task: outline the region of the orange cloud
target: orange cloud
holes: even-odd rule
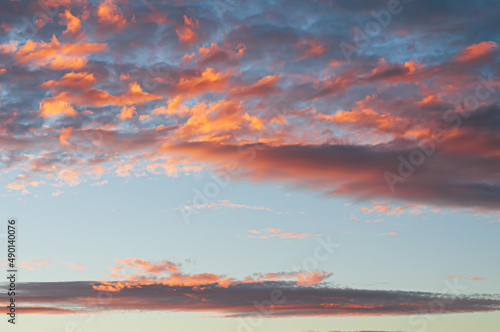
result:
[[[202,92],[209,91],[223,91],[229,77],[232,73],[231,69],[225,72],[218,72],[214,69],[210,68],[206,68],[201,74],[201,75],[190,78],[182,77],[179,82],[174,88],[185,95],[193,95],[198,94]]]
[[[137,112],[135,112],[136,108],[133,106],[129,107],[125,106],[121,109],[121,111],[118,118],[123,121],[123,120],[130,119],[137,115]]]
[[[148,15],[148,19],[152,22],[156,23],[160,25],[168,24],[169,22],[168,17],[166,14],[159,12],[153,12],[155,13],[151,13]]]
[[[450,280],[457,279],[473,281],[483,281],[488,279],[484,277],[475,277],[468,275],[461,275],[455,276],[457,275],[452,275],[444,279],[446,280]]]
[[[45,118],[53,116],[57,116],[62,114],[70,116],[74,116],[77,115],[77,111],[73,108],[69,102],[56,97],[53,98],[47,98],[41,101],[40,106],[41,116]]]
[[[79,265],[75,264],[77,263],[72,262],[70,263],[66,263],[64,264],[70,268],[81,270],[87,269],[86,268],[86,267]]]
[[[412,127],[410,123],[407,119],[393,115],[389,112],[383,113],[378,113],[369,103],[374,101],[375,97],[368,95],[364,99],[357,101],[350,111],[339,110],[333,115],[317,113],[315,109],[311,112],[316,119],[357,128],[366,128],[374,131],[369,132],[378,135],[385,135],[389,134],[401,136],[418,133],[415,126]],[[429,131],[423,128],[420,133],[426,133]]]
[[[83,93],[77,94],[67,91],[62,92],[54,97],[44,99],[40,104],[41,116],[45,117],[62,114],[73,116],[77,114],[77,113],[71,105],[97,107],[102,107],[107,105],[122,106],[127,106],[137,104],[141,104],[150,101],[161,99],[163,98],[162,96],[148,93],[143,91],[139,84],[135,82],[129,82],[128,92],[119,93],[112,96],[108,91],[92,89],[88,90]]]
[[[494,49],[498,48],[498,43],[491,41],[487,41],[471,45],[459,51],[453,58],[455,60],[461,62],[473,60],[478,58],[482,56],[490,54]]]
[[[77,170],[71,170],[66,169],[59,171],[58,176],[57,174],[56,180],[60,182],[60,184],[65,184],[69,186],[75,186],[79,184],[83,181],[80,177],[80,172]]]
[[[88,61],[88,56],[93,53],[104,51],[108,45],[100,43],[89,43],[85,41],[74,44],[72,43],[61,44],[54,35],[50,43],[40,42],[35,42],[29,40],[13,55],[17,60],[17,64],[22,64],[39,67],[47,67],[54,70],[75,69],[80,69],[86,65]]]
[[[164,97],[157,95],[144,92],[139,84],[135,82],[130,82],[128,88],[127,92],[114,95],[109,94],[107,91],[99,90],[90,90],[81,95],[68,96],[73,103],[80,106],[88,106],[101,107],[107,105],[123,106],[137,104],[141,104],[150,101],[161,99]]]
[[[389,202],[386,201],[382,202],[374,202],[371,208],[363,207],[359,211],[370,214],[376,212],[379,214],[390,215],[394,215],[399,216],[405,213],[405,211],[411,214],[420,214],[421,212],[420,208],[424,207],[422,206],[419,207],[417,204],[412,204],[408,203],[402,206],[394,208],[390,206]]]
[[[313,57],[321,55],[325,52],[326,49],[321,45],[315,41],[309,40],[299,42],[296,46],[296,47],[302,50],[302,54],[298,59],[298,60],[302,60],[311,57]]]
[[[175,114],[182,117],[190,116],[186,122],[176,130],[176,139],[193,139],[209,141],[223,141],[233,139],[235,135],[235,130],[260,130],[264,128],[264,124],[262,120],[256,117],[243,112],[240,102],[233,100],[228,101],[222,100],[211,104],[199,103],[192,107],[183,107],[177,110],[172,110],[171,114]],[[165,112],[171,111],[169,107]]]
[[[320,283],[333,274],[331,273],[327,273],[323,271],[311,271],[307,272],[301,272],[297,273],[297,285],[304,285],[309,286],[316,285]]]
[[[78,36],[81,32],[81,20],[75,16],[71,14],[70,10],[66,9],[64,13],[59,13],[60,20],[59,24],[64,25],[68,26],[64,32],[63,30],[63,34],[69,34],[73,36]]]
[[[66,127],[68,128],[64,128],[59,131],[59,139],[62,145],[68,146],[72,146],[71,145],[68,141],[71,137],[71,134],[73,130],[73,128],[71,127]]]
[[[185,14],[184,16],[184,20],[183,24],[181,24],[176,28],[176,32],[179,38],[179,40],[185,43],[191,43],[195,42],[199,39],[199,35],[193,30],[198,29],[199,29],[199,20],[195,18],[188,18]]]
[[[110,282],[104,281],[92,286],[96,290],[115,292],[128,288],[141,288],[146,285],[162,285],[171,286],[194,287],[212,285],[225,288],[240,284],[254,284],[275,281],[295,279],[295,285],[317,285],[333,274],[317,270],[297,272],[264,273],[256,273],[239,280],[229,277],[212,273],[204,273],[186,274],[179,271],[180,264],[164,260],[159,262],[153,262],[146,260],[135,258],[128,258],[124,259],[115,259],[115,262],[125,265],[121,266],[110,267],[112,277],[120,281]],[[123,266],[135,269],[135,273],[126,274]]]
[[[20,183],[9,183],[11,184],[7,184],[6,188],[8,189],[15,190],[21,190],[25,188],[25,185]]]
[[[73,310],[41,306],[24,306],[22,307],[17,307],[16,310],[23,314],[31,314],[46,315],[48,314],[59,315],[76,314]]]
[[[319,114],[315,114],[314,118],[342,124],[348,123],[351,124],[355,124],[359,125],[363,123],[370,127],[381,129],[388,129],[393,128],[395,124],[401,120],[401,118],[388,115],[384,114],[380,114],[369,108],[364,108],[360,109],[354,109],[351,111],[346,111],[340,110],[335,114],[331,115]]]
[[[266,96],[271,94],[275,95],[282,90],[276,87],[277,82],[281,79],[281,75],[270,75],[262,78],[256,83],[252,85],[239,88],[232,89],[232,94],[239,97],[243,96],[247,97],[248,96]]]
[[[416,61],[412,59],[411,61],[405,62],[404,67],[408,68],[410,73],[412,73],[424,67],[425,65],[421,63],[417,63]]]
[[[163,272],[175,272],[179,271],[179,264],[164,260],[156,263],[150,261],[137,258],[126,258],[122,260],[120,259],[115,259],[115,262],[137,269],[141,270],[147,273],[154,274],[159,274]]]
[[[390,232],[388,233],[380,233],[377,235],[393,235],[393,236],[398,234],[395,232]]]
[[[127,23],[123,16],[122,10],[115,4],[113,0],[105,0],[99,4],[98,9],[97,15],[100,23],[113,27],[113,29],[119,30],[126,26]]]
[[[70,73],[66,73],[63,77],[57,80],[51,80],[44,83],[39,86],[47,88],[55,88],[84,90],[88,89],[96,83],[96,79],[92,73],[82,72],[79,73],[71,72]]]
[[[68,7],[71,5],[72,1],[76,1],[74,0],[40,0],[42,4],[48,7],[52,7],[50,8],[62,6]],[[84,2],[86,2],[86,0],[81,1]]]
[[[16,51],[18,47],[18,41],[10,41],[9,43],[1,44],[0,45],[0,53],[4,54],[8,53],[12,53]]]
[[[188,61],[194,59],[199,66],[208,66],[214,64],[219,64],[224,63],[230,65],[238,63],[238,58],[244,55],[246,49],[243,44],[239,44],[238,47],[237,52],[230,50],[220,48],[214,41],[210,46],[206,47],[200,47],[197,54],[188,54],[184,55],[183,60]]]
[[[211,68],[206,68],[203,72],[191,77],[181,77],[177,83],[168,88],[168,94],[173,95],[173,97],[169,100],[168,107],[161,107],[153,110],[154,115],[163,113],[170,114],[184,112],[184,108],[181,104],[185,98],[192,97],[209,91],[216,92],[225,91],[229,78],[232,73],[232,69],[225,72],[219,72]]]

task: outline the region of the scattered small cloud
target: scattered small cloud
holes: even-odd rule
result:
[[[269,238],[276,237],[284,239],[303,239],[316,236],[321,236],[321,234],[311,233],[304,233],[296,232],[298,233],[290,232],[286,232],[281,229],[275,228],[268,228],[263,231],[251,230],[247,231],[255,235],[248,235],[247,238],[252,238],[265,239]]]

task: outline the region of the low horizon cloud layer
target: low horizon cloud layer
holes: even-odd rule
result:
[[[125,311],[168,311],[207,312],[224,317],[262,316],[267,317],[294,316],[365,316],[435,314],[496,311],[500,310],[500,295],[459,295],[392,290],[375,290],[344,288],[333,284],[329,279],[333,274],[317,270],[271,273],[255,273],[240,280],[228,276],[209,273],[186,274],[182,270],[184,263],[165,260],[156,262],[132,257],[123,259],[115,259],[116,266],[109,267],[111,281],[36,282],[20,283],[18,298],[23,313],[72,314]],[[2,294],[0,299],[7,298]]]
[[[83,314],[128,311],[164,311],[187,312],[207,312],[218,316],[231,318],[257,315],[265,317],[296,316],[370,316],[393,315],[420,315],[496,311],[500,310],[500,296],[454,296],[436,293],[388,290],[370,290],[343,288],[334,288],[323,285],[315,286],[298,286],[286,281],[266,281],[261,283],[232,285],[223,287],[210,283],[193,287],[164,285],[159,283],[139,284],[111,292],[95,289],[97,285],[114,285],[120,282],[92,282],[77,281],[73,282],[40,282],[20,283],[21,294],[18,296],[21,313],[42,314]]]

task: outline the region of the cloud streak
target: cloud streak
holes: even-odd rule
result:
[[[454,297],[435,293],[334,288],[325,286],[295,286],[287,282],[269,281],[255,284],[240,284],[222,287],[212,284],[199,285],[195,287],[157,284],[145,284],[112,292],[109,296],[103,295],[104,290],[96,290],[93,285],[103,285],[98,282],[23,283],[18,286],[23,290],[19,298],[28,313],[79,313],[127,311],[209,312],[216,316],[233,317],[260,315],[271,317],[312,316],[366,316],[436,314],[496,311],[500,309],[500,299],[496,297],[484,297],[466,296]],[[280,290],[282,295],[278,304],[268,305],[271,292]],[[263,303],[260,308],[254,303]]]

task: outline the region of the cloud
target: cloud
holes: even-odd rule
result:
[[[121,111],[119,115],[118,119],[124,121],[122,120],[130,119],[137,115],[137,112],[135,112],[136,108],[133,106],[130,107],[124,106]]]
[[[200,28],[198,19],[193,17],[189,17],[185,14],[183,17],[183,23],[179,24],[176,29],[176,32],[178,36],[180,41],[186,43],[193,43],[199,40],[199,36],[196,30]]]
[[[177,272],[179,264],[167,261],[163,261],[158,263],[155,263],[141,259],[135,258],[127,258],[123,260],[118,259],[114,260],[118,263],[138,269],[151,274],[158,274],[165,271]]]
[[[248,284],[265,283],[271,281],[281,281],[285,280],[296,285],[318,285],[327,281],[333,274],[321,270],[283,272],[275,273],[255,273],[240,280],[229,276],[206,272],[190,274],[182,272],[182,263],[165,260],[159,262],[155,262],[136,258],[127,258],[125,259],[116,259],[115,262],[122,265],[110,267],[110,277],[114,278],[114,281],[104,281],[93,285],[94,289],[109,292],[118,292],[124,289],[141,288],[145,285],[152,285],[157,284],[162,285],[186,287],[204,287],[207,285],[213,285],[224,288],[240,284]],[[126,273],[127,268],[132,270],[132,273]]]
[[[397,175],[403,158],[407,158],[418,146],[399,149],[389,145],[368,146],[342,145],[321,145],[311,146],[303,145],[271,146],[263,144],[240,146],[212,143],[198,142],[172,145],[165,145],[165,151],[189,156],[195,160],[216,163],[221,170],[231,163],[236,165],[237,170],[244,171],[245,177],[256,180],[288,181],[309,188],[323,191],[326,195],[347,195],[364,199],[387,198],[411,201],[424,204],[472,208],[499,209],[498,200],[500,189],[497,185],[496,167],[480,158],[443,153],[433,155],[416,173],[399,183],[396,190],[392,191],[383,173],[390,171]],[[462,171],[464,163],[470,167],[467,172]],[[251,158],[253,153],[258,154],[258,158]],[[238,172],[232,171],[236,177]]]
[[[243,44],[238,45],[237,51],[226,49],[219,47],[217,43],[213,42],[210,46],[204,47],[200,47],[197,54],[186,54],[182,59],[187,61],[192,60],[196,61],[197,65],[202,67],[206,66],[223,65],[235,65],[239,64],[238,58],[244,55],[245,48]]]
[[[83,107],[89,106],[94,107],[103,107],[108,105],[121,106],[127,106],[137,104],[142,104],[151,101],[162,99],[162,96],[144,92],[139,84],[135,82],[129,82],[128,91],[110,95],[108,91],[93,89],[89,89],[82,92],[78,92],[64,91],[53,97],[43,99],[40,104],[41,116],[46,117],[62,114],[73,116],[77,115],[77,111],[73,107],[73,105]],[[65,84],[64,78],[68,78],[66,73],[66,76],[57,82],[46,82],[47,86],[52,86],[60,84]],[[93,83],[92,76],[87,77],[88,84]],[[83,87],[87,84],[79,78],[78,80]],[[66,79],[66,85],[70,80]]]
[[[119,30],[126,26],[127,23],[124,17],[121,9],[116,5],[114,0],[107,0],[100,2],[97,12],[98,20],[103,26],[109,29],[115,30]]]
[[[320,234],[310,233],[302,233],[286,232],[282,230],[277,228],[273,228],[269,227],[265,231],[247,230],[251,233],[256,235],[250,235],[246,237],[250,238],[254,238],[263,239],[269,238],[276,237],[284,239],[303,239],[314,236],[321,236]]]
[[[73,269],[82,270],[86,269],[86,267],[85,266],[77,265],[76,263],[72,262],[68,263],[64,263],[66,266]]]
[[[494,296],[464,296],[457,297],[436,293],[338,288],[323,286],[292,285],[285,281],[271,281],[260,283],[243,283],[221,287],[213,284],[208,280],[209,284],[193,286],[173,286],[157,283],[150,284],[146,283],[139,287],[121,288],[120,282],[105,283],[101,282],[78,282],[22,283],[23,294],[17,296],[24,306],[36,305],[43,310],[44,306],[51,306],[43,313],[81,313],[127,311],[207,312],[217,316],[230,317],[250,316],[260,314],[269,317],[351,316],[418,315],[498,311],[500,307],[500,300]],[[101,295],[102,301],[98,302],[94,301],[98,293],[114,290],[110,296]],[[273,296],[278,303],[269,305],[270,294],[277,289],[280,296]],[[1,294],[2,299],[7,295]]]
[[[185,210],[198,209],[209,209],[213,208],[216,209],[220,209],[221,207],[225,207],[233,209],[235,208],[242,209],[261,210],[270,211],[274,211],[271,209],[266,207],[260,206],[251,206],[243,204],[238,204],[232,203],[228,200],[219,200],[215,202],[210,202],[206,204],[192,205],[187,205],[182,208]]]
[[[43,42],[36,42],[29,40],[23,45],[18,50],[14,55],[17,60],[17,64],[28,65],[34,67],[47,67],[54,70],[81,69],[87,64],[89,55],[101,52],[105,50],[108,45],[101,43],[91,43],[84,41],[77,43],[61,43],[54,34],[49,43]]]
[[[468,275],[461,275],[455,276],[457,275],[452,275],[444,279],[447,280],[451,280],[456,279],[474,281],[483,281],[488,279],[484,277],[475,277]]]
[[[17,261],[16,266],[21,267],[30,271],[32,271],[40,267],[43,267],[48,265],[52,263],[52,261],[48,260],[45,260],[41,261],[26,261],[18,262]],[[5,263],[0,266],[8,266],[9,264],[10,263]]]
[[[60,78],[56,80],[50,80],[40,85],[41,87],[48,88],[52,89],[56,91],[59,89],[64,90],[70,89],[79,90],[85,90],[90,88],[96,83],[96,79],[94,74],[86,72],[81,72],[77,73],[73,72],[70,72],[65,74]]]
[[[379,214],[386,215],[394,215],[398,217],[406,212],[410,214],[419,214],[422,212],[421,208],[426,208],[415,204],[405,204],[405,205],[393,208],[391,207],[389,202],[385,201],[386,202],[373,202],[371,208],[363,207],[359,210],[364,213],[371,214],[375,212]]]
[[[491,54],[494,50],[498,48],[497,42],[491,41],[486,41],[480,43],[471,45],[461,50],[454,56],[454,60],[461,62],[474,60],[480,57]]]
[[[302,55],[297,59],[300,60],[306,59],[310,57],[315,57],[321,55],[325,52],[325,48],[322,45],[315,41],[311,40],[305,40],[300,42],[295,46],[298,48],[302,50]]]
[[[66,25],[67,29],[63,31],[63,35],[66,34],[72,35],[74,37],[78,37],[81,32],[81,24],[82,24],[81,20],[77,17],[71,14],[70,10],[66,9],[64,12],[59,14],[60,20],[59,24]]]
[[[0,52],[3,53],[11,53],[15,52],[18,48],[18,42],[13,40],[8,43],[0,44]]]

